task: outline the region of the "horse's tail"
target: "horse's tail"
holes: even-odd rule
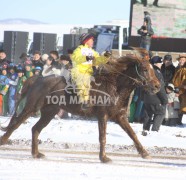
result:
[[[14,126],[17,116],[17,111],[18,107],[23,99],[26,97],[30,88],[36,81],[39,77],[40,76],[33,76],[29,78],[28,78],[23,85],[23,88],[22,88],[20,97],[16,97],[18,98],[16,102],[15,109],[15,111],[7,127],[2,127],[0,123],[0,129],[1,131],[5,131],[5,132],[11,127],[12,127],[13,124]]]

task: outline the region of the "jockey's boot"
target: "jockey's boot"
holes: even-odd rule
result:
[[[93,76],[96,76],[98,73],[96,66],[92,66],[93,72]]]
[[[90,101],[84,101],[84,103],[82,103],[81,108],[82,110],[86,110],[90,108],[91,107],[93,106],[90,104]]]

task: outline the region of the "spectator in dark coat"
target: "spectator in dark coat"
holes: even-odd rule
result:
[[[165,84],[165,85],[169,85],[167,84],[172,83],[172,79],[175,73],[175,67],[172,62],[172,56],[168,54],[164,56],[163,64],[161,68],[161,72],[163,76]]]
[[[147,135],[146,129],[148,132],[150,129],[151,123],[152,120],[153,122],[152,129],[150,130],[154,131],[159,131],[159,129],[162,123],[165,116],[166,105],[168,102],[167,96],[165,90],[165,86],[164,82],[163,77],[160,70],[163,62],[162,58],[158,56],[154,56],[151,60],[156,76],[159,80],[161,84],[161,88],[159,92],[154,95],[150,94],[147,92],[144,93],[144,115],[143,130],[142,135]]]
[[[32,64],[34,67],[32,68],[38,67],[38,66],[42,68],[43,68],[43,64],[44,66],[42,59],[41,60],[41,55],[40,51],[35,51],[34,54],[32,62]]]

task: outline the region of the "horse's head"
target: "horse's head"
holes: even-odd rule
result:
[[[156,76],[154,72],[154,70],[151,64],[150,64],[148,59],[142,59],[135,64],[135,70],[137,77],[139,86],[142,86],[144,90],[148,91],[148,92],[153,94],[157,93],[160,89],[161,86],[159,81]]]
[[[138,51],[138,55],[129,55],[121,57],[118,59],[112,62],[110,62],[110,66],[109,71],[115,73],[120,74],[120,77],[122,77],[131,81],[138,86],[144,87],[142,88],[150,93],[157,93],[160,89],[160,83],[155,74],[152,66],[149,61],[149,56],[147,51],[143,49],[137,49]],[[123,84],[125,84],[130,81],[128,81]]]
[[[149,92],[154,94],[158,92],[159,91],[161,86],[159,81],[156,76],[154,72],[154,70],[152,66],[149,61],[149,52],[144,49],[139,48],[135,48],[133,49],[137,50],[137,54],[131,56],[127,56],[128,59],[134,63],[134,70],[136,74],[136,78],[134,79],[138,80],[136,82],[139,86],[143,87],[143,89]]]

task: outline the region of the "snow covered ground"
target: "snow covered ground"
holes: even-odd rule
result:
[[[72,179],[93,179],[126,180],[130,179],[134,180],[141,179],[146,180],[169,179],[186,180],[186,115],[183,119],[184,126],[171,127],[161,126],[159,133],[151,132],[145,137],[141,135],[142,125],[135,123],[131,124],[139,139],[153,157],[151,160],[145,160],[140,157],[134,147],[132,141],[122,129],[116,124],[112,122],[108,122],[107,133],[107,144],[106,148],[109,156],[114,162],[107,164],[100,163],[98,155],[99,151],[98,134],[97,122],[89,120],[71,120],[67,119],[61,120],[52,120],[50,124],[44,129],[39,137],[40,141],[39,147],[40,151],[46,155],[46,159],[33,159],[30,152],[31,138],[31,127],[37,122],[38,118],[29,118],[26,124],[22,124],[11,136],[11,142],[7,145],[0,146],[0,180],[13,179],[13,180],[32,179],[53,179],[65,179],[63,180]],[[8,122],[10,118],[0,117],[1,124],[5,126]],[[0,132],[0,136],[4,133]]]

